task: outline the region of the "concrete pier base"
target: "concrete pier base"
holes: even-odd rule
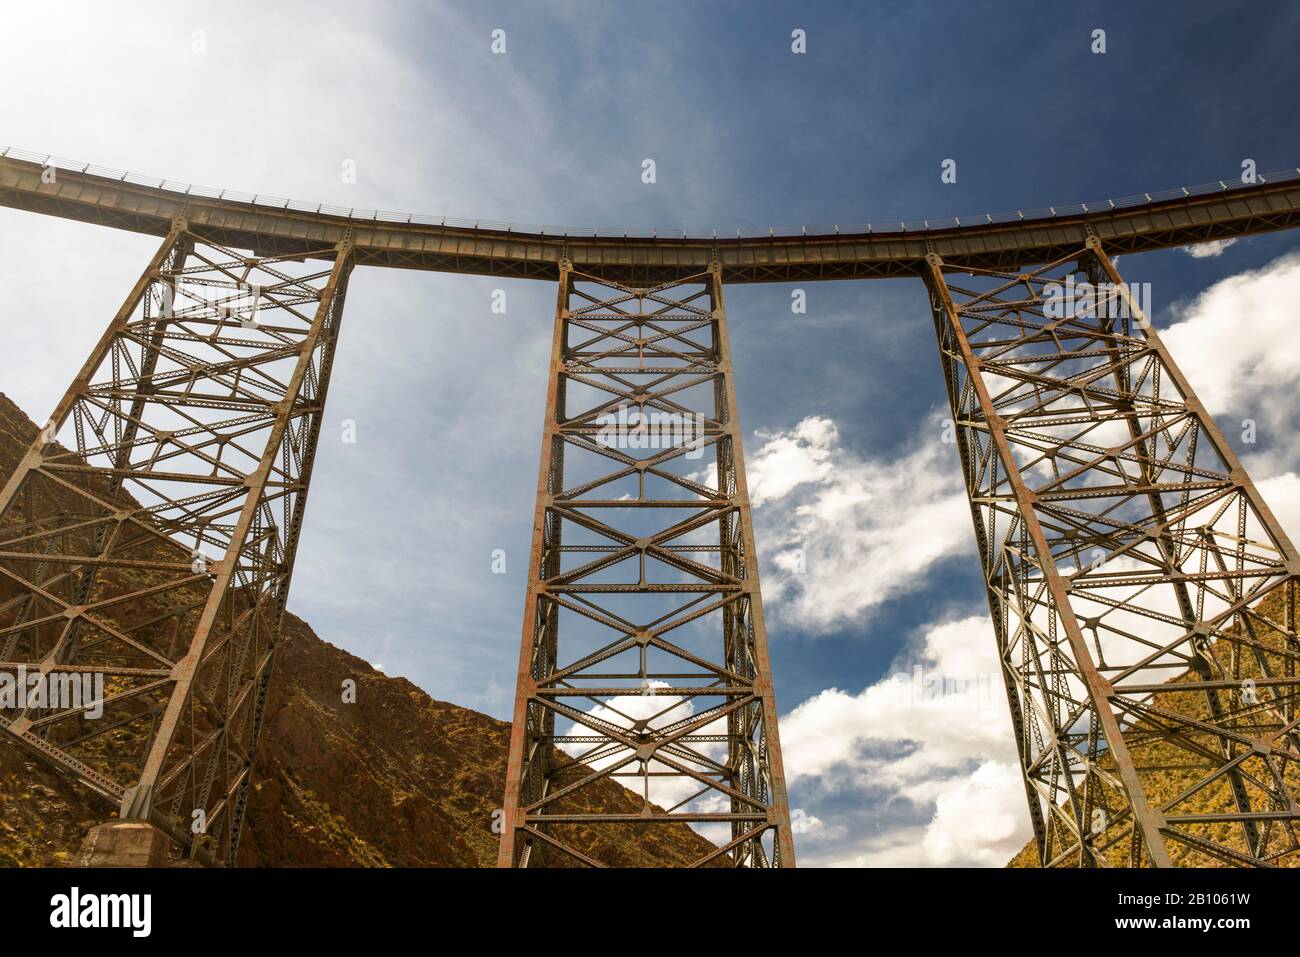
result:
[[[167,865],[170,840],[155,826],[144,821],[114,820],[93,827],[87,834],[74,861],[74,867],[162,867]]]

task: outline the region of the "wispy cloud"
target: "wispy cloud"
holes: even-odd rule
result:
[[[1182,248],[1185,253],[1195,259],[1218,257],[1227,249],[1237,242],[1236,237],[1222,240],[1215,240],[1193,244]]]

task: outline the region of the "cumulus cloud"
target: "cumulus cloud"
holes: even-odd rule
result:
[[[920,585],[936,562],[956,554],[974,551],[974,541],[955,448],[943,442],[944,422],[936,416],[927,421],[913,450],[894,460],[864,459],[843,448],[833,420],[813,415],[786,432],[758,433],[760,443],[749,468],[757,531],[767,563],[763,571],[765,603],[773,613],[812,632],[825,631],[855,619],[890,596]]]
[[[1292,471],[1256,482],[1258,490],[1278,521],[1294,542],[1300,539],[1300,477]]]
[[[922,843],[927,862],[940,866],[1003,866],[1031,837],[1020,773],[1014,763],[983,762],[970,776],[959,780],[936,797],[934,818],[926,830]]]
[[[1214,415],[1238,449],[1254,453],[1254,446],[1270,444],[1292,435],[1298,409],[1297,389],[1300,385],[1300,345],[1295,332],[1296,304],[1300,299],[1300,255],[1292,254],[1278,259],[1261,268],[1222,279],[1189,303],[1173,307],[1174,322],[1160,335],[1208,411]],[[1255,442],[1242,441],[1248,437],[1246,418],[1256,422]]]
[[[830,461],[833,444],[838,437],[838,430],[828,417],[805,418],[793,431],[769,435],[750,460],[748,467],[751,501],[755,508],[781,499],[800,485],[823,483],[835,468]]]
[[[824,828],[824,822],[815,816],[809,814],[802,808],[791,809],[791,832],[795,835],[813,834]]]
[[[886,830],[826,827],[833,840],[819,840],[816,834],[805,835],[799,850],[807,864],[848,866],[992,865],[1005,863],[1030,836],[990,622],[980,615],[930,626],[900,657],[893,673],[856,694],[830,687],[796,707],[781,723],[787,778],[792,787],[816,795],[816,803],[832,808],[847,796],[866,795],[875,810],[902,804],[908,811],[894,819],[925,821]],[[832,811],[814,807],[818,816],[832,825],[838,822]]]

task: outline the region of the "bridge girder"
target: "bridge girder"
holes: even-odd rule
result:
[[[582,235],[558,229],[541,232],[449,226],[398,214],[374,219],[343,216],[310,204],[245,202],[145,185],[71,169],[55,169],[53,183],[42,165],[0,154],[0,205],[163,237],[183,207],[194,234],[226,247],[254,250],[258,255],[309,256],[351,237],[356,264],[554,281],[562,259],[588,274],[616,282],[650,285],[698,274],[717,262],[727,283],[780,282],[926,276],[926,256],[933,251],[952,266],[1010,270],[1058,258],[1096,235],[1113,254],[1127,254],[1300,226],[1300,179],[1293,177],[1113,209],[1103,206],[1088,213],[1014,222],[977,222],[952,228],[911,231],[697,239]]]

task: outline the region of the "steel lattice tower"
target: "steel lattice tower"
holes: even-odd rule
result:
[[[1044,865],[1273,864],[1300,851],[1295,830],[1300,790],[1296,609],[1300,559],[1215,423],[1209,417],[1105,252],[1094,237],[1084,247],[1038,267],[1022,271],[968,270],[960,277],[934,254],[926,260],[934,319],[1040,859]]]
[[[7,588],[0,609],[0,662],[35,672],[104,674],[104,715],[90,721],[76,708],[28,709],[0,720],[6,736],[116,806],[122,822],[150,823],[151,828],[96,834],[86,849],[107,861],[162,862],[168,837],[192,860],[232,862],[238,842],[352,260],[348,243],[316,253],[328,262],[302,267],[271,257],[252,257],[204,241],[181,220],[175,224],[0,495],[0,572]]]
[[[561,267],[499,861],[503,865],[607,863],[574,847],[572,836],[582,829],[609,836],[685,822],[729,827],[718,848],[694,863],[758,867],[793,866],[794,860],[719,269],[653,286],[628,286],[574,271],[566,262]],[[587,787],[612,778],[640,795],[640,811],[614,814],[585,800]]]

